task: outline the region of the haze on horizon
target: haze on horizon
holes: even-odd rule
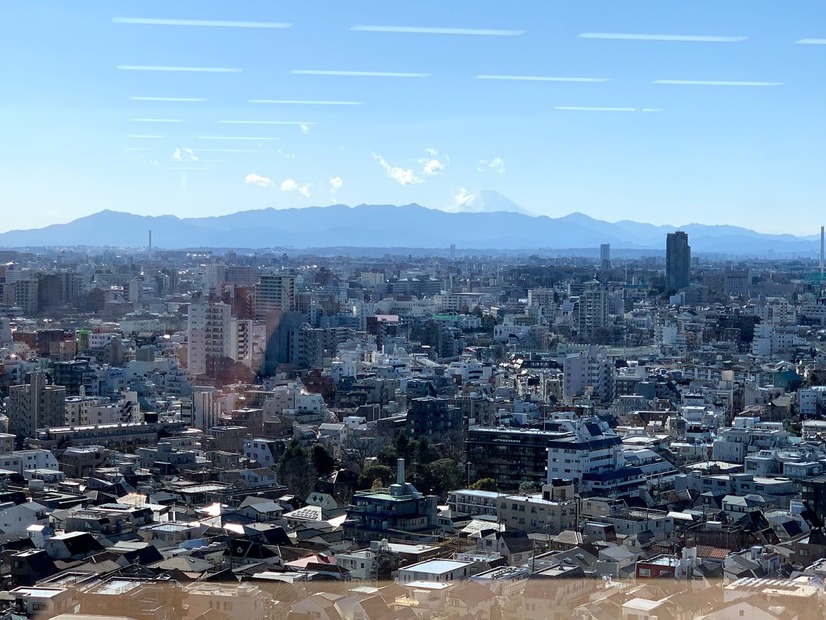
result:
[[[731,224],[771,233],[816,234],[824,195],[822,106],[826,87],[818,77],[826,52],[826,32],[826,4],[805,0],[793,10],[768,0],[682,1],[660,5],[591,0],[565,5],[422,1],[414,14],[372,1],[345,9],[335,2],[252,2],[239,6],[216,1],[120,3],[34,0],[5,7],[0,25],[0,53],[15,60],[4,71],[4,96],[0,106],[0,232],[65,222],[105,209],[151,215],[204,216],[271,207],[282,208],[338,204],[417,204],[448,210],[476,210],[481,190],[495,190],[533,214],[560,217],[577,211],[605,221],[631,220],[655,224]]]

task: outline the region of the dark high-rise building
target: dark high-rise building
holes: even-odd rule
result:
[[[687,233],[680,231],[667,234],[666,263],[666,287],[668,291],[677,291],[688,287],[690,279],[691,249],[688,243],[688,237]]]
[[[600,249],[600,264],[601,268],[606,269],[611,269],[611,248],[610,244],[601,244]]]

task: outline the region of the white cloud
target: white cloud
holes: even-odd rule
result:
[[[299,128],[302,134],[306,135],[310,133],[310,126],[306,124],[299,124]]]
[[[427,176],[431,176],[439,173],[444,170],[444,165],[438,160],[436,159],[424,160],[422,173]]]
[[[198,161],[198,157],[194,153],[193,149],[189,148],[176,148],[174,152],[172,157],[174,161]]]
[[[270,178],[259,175],[254,173],[250,173],[244,179],[246,184],[253,184],[257,185],[261,187],[274,187],[275,183]]]
[[[401,185],[405,186],[424,182],[421,178],[417,177],[415,173],[412,169],[406,169],[391,165],[380,155],[374,153],[373,155],[374,159],[378,162],[385,171],[389,177],[396,181]]]
[[[310,197],[311,195],[310,189],[308,184],[300,184],[292,178],[287,178],[281,183],[280,187],[281,191],[289,192],[291,191],[295,191],[301,194],[306,197]]]
[[[454,196],[454,206],[458,208],[465,207],[469,205],[474,201],[475,197],[474,195],[469,193],[467,189],[462,186]]]
[[[450,160],[446,155],[442,157],[436,149],[429,148],[424,150],[428,156],[418,160],[418,162],[422,167],[422,174],[425,176],[432,176],[441,172],[445,169],[446,163]]]
[[[336,176],[329,179],[330,191],[333,193],[342,188],[344,183],[341,177]]]
[[[489,160],[479,160],[479,167],[476,169],[480,172],[484,172],[490,170],[503,174],[505,171],[505,162],[502,158],[497,156]]]

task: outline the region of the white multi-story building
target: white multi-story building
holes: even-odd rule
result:
[[[807,416],[816,415],[818,411],[826,408],[826,386],[814,386],[809,388],[801,388],[798,392],[798,401],[799,411],[801,416]]]
[[[774,324],[768,323],[760,323],[755,326],[754,337],[752,344],[752,352],[754,355],[771,358],[782,352],[787,352],[799,344],[805,346],[807,343],[791,332],[780,329]]]
[[[284,274],[271,274],[261,276],[254,289],[254,304],[255,316],[257,320],[265,320],[272,312],[287,312],[295,309],[295,276]]]
[[[193,375],[207,374],[210,360],[223,357],[229,357],[231,352],[232,332],[232,324],[231,309],[229,305],[222,303],[194,303],[189,306],[187,333],[188,345],[187,352],[188,358],[187,362],[189,373]]]
[[[181,402],[181,418],[188,426],[199,429],[206,433],[214,426],[216,426],[221,412],[221,404],[214,399],[215,388],[201,387],[197,386],[193,388],[193,392],[191,397]]]
[[[66,398],[65,403],[65,413],[64,424],[70,426],[88,425],[91,417],[89,414],[91,408],[104,406],[110,401],[106,398],[89,396],[71,396]]]
[[[615,391],[615,367],[602,347],[589,347],[587,351],[566,357],[563,366],[563,396],[567,402],[578,396],[588,395],[597,400],[607,403],[613,402]]]
[[[624,467],[625,461],[622,449],[622,439],[602,421],[594,419],[572,419],[558,422],[564,434],[548,441],[548,462],[547,475],[549,485],[556,479],[571,479],[578,483],[582,482],[587,475],[617,470]]]
[[[253,351],[253,321],[232,318],[231,324],[230,346],[228,356],[235,361],[243,363],[249,367],[252,365]]]
[[[107,332],[105,333],[91,333],[88,335],[89,343],[89,348],[94,350],[101,349],[108,345],[111,340],[119,336],[118,334]]]

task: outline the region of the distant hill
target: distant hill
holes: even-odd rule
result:
[[[515,212],[522,209],[501,195],[482,193],[480,207],[485,211],[447,212],[411,204],[402,206],[374,205],[314,207],[298,209],[268,209],[244,211],[218,217],[180,218],[173,216],[143,216],[107,210],[67,223],[29,230],[17,230],[0,234],[0,247],[94,246],[145,247],[150,229],[155,247],[172,249],[195,248],[315,248],[336,247],[373,248],[377,247],[444,248],[454,244],[459,248],[511,250],[557,250],[593,248],[609,242],[615,249],[664,251],[666,234],[678,228],[627,221],[612,223],[594,219],[581,213],[555,218]],[[819,238],[761,234],[741,227],[688,224],[678,229],[688,232],[693,252],[739,255],[766,255],[808,254],[814,257],[819,250]]]

